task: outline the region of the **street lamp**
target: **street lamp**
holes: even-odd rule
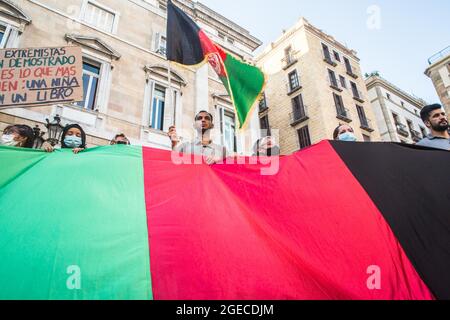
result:
[[[61,124],[61,119],[59,115],[56,115],[51,123],[48,118],[47,120],[46,118],[47,124],[45,125],[47,129],[47,133],[48,139],[44,142],[46,142],[50,143],[53,147],[57,145],[60,141],[61,136],[64,128]]]
[[[33,148],[36,149],[41,149],[42,146],[44,142],[43,136],[45,135],[45,132],[41,132],[41,131],[38,125],[36,125],[34,129],[33,127],[34,137],[34,141]]]

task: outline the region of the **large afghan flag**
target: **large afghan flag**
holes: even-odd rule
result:
[[[189,66],[201,64],[208,61],[215,71],[221,80],[230,96],[236,111],[240,128],[244,127],[249,119],[252,110],[259,100],[264,88],[265,82],[265,74],[258,68],[246,63],[235,57],[213,42],[186,13],[176,6],[169,0],[168,5],[167,40],[167,60],[176,62],[180,64]]]
[[[0,299],[134,299],[205,300],[355,299],[450,299],[450,152],[393,144],[338,143],[325,141],[303,151],[279,159],[279,170],[272,171],[275,175],[261,175],[262,169],[278,168],[276,163],[243,164],[205,165],[175,165],[169,152],[146,148],[122,146],[97,147],[75,155],[68,149],[48,153],[0,146]]]

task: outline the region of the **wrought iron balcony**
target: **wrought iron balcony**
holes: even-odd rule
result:
[[[405,137],[409,137],[409,134],[407,126],[403,124],[399,123],[396,124],[398,134],[399,134]]]
[[[283,65],[283,70],[285,70],[294,65],[294,64],[298,62],[298,57],[297,59],[296,54],[292,54],[292,55],[286,57],[282,59]]]
[[[349,123],[353,121],[351,118],[351,116],[349,110],[345,108],[337,108],[337,117],[338,119],[346,122]]]
[[[309,118],[308,114],[308,110],[307,106],[304,106],[298,110],[291,113],[290,114],[290,118],[291,126],[295,126],[299,124],[308,120]]]
[[[330,78],[328,79],[329,83],[329,84],[331,88],[340,92],[344,91],[343,90],[343,89],[337,79],[333,80]]]
[[[414,142],[416,142],[416,143],[422,140],[422,136],[418,131],[411,129],[410,130],[411,136]]]
[[[362,118],[361,120],[360,118],[361,124],[361,129],[362,129],[369,132],[373,132],[374,130],[372,125],[371,120],[370,120],[366,118]]]
[[[357,101],[363,103],[366,101],[364,100],[362,92],[358,90],[352,89],[353,94],[353,98]]]
[[[348,75],[353,78],[356,79],[358,78],[358,75],[354,72],[355,68],[355,66],[354,68],[351,64],[347,64],[346,62],[346,71],[347,75]]]

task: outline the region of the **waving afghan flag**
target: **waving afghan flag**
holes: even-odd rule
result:
[[[290,156],[280,157],[278,175],[260,175],[267,164],[247,164],[205,165],[178,165],[173,162],[171,152],[140,147],[112,146],[92,148],[75,156],[71,150],[58,150],[52,153],[0,146],[0,299],[70,299],[103,300],[126,299],[187,300],[355,300],[450,299],[450,222],[449,215],[450,165],[437,165],[450,162],[450,152],[392,144],[324,142]]]
[[[167,44],[167,59],[183,65],[197,65],[208,61],[220,78],[231,98],[237,114],[240,128],[243,128],[247,122],[253,106],[255,105],[263,91],[265,83],[265,75],[260,69],[244,62],[228,53],[208,38],[208,37],[190,17],[169,0],[168,5]]]

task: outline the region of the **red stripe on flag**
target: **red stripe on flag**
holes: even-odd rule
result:
[[[199,30],[199,37],[202,48],[204,55],[208,57],[208,61],[213,68],[215,70],[219,77],[227,77],[224,63],[227,58],[226,52],[218,46],[214,44],[204,32],[203,30]]]
[[[380,212],[327,141],[281,160],[279,173],[275,176],[261,176],[259,165],[226,165],[209,167],[205,165],[175,165],[171,163],[170,153],[144,148],[145,191],[146,195],[153,291],[155,299],[208,299],[270,300],[275,299],[433,299],[431,293],[417,274]],[[373,289],[371,273],[380,270],[381,289]]]

